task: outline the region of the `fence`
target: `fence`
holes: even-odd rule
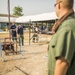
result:
[[[12,55],[12,58],[14,54],[15,55],[18,54],[16,55],[21,54],[19,55],[24,56],[25,52],[25,46],[28,45],[33,45],[37,44],[35,45],[40,44],[38,45],[48,44],[49,40],[50,42],[51,35],[45,34],[41,34],[41,33],[36,35],[38,35],[38,41],[33,42],[32,35],[33,37],[34,33],[30,33],[30,34],[29,36],[29,32],[25,32],[24,35],[24,46],[22,46],[22,39],[20,39],[20,47],[18,42],[17,44],[18,41],[19,43],[19,38],[17,38],[17,42],[16,40],[13,44],[10,42],[11,40],[11,38],[1,38],[0,41],[0,54],[2,61],[6,61],[5,55],[6,56]],[[10,44],[10,50],[7,50],[3,51],[2,48],[3,43],[5,39],[8,39],[9,40]],[[12,47],[14,47],[14,53],[11,49],[11,44],[14,45]],[[24,58],[26,57],[17,57],[17,59]],[[3,46],[5,47],[6,45]],[[36,37],[36,39],[37,39],[37,38]],[[6,43],[7,43],[7,42],[6,41]],[[6,51],[6,52],[5,53],[5,51]],[[9,58],[9,57],[8,56],[8,58]],[[5,49],[5,48],[4,48],[4,49]]]

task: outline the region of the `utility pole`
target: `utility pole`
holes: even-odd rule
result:
[[[9,28],[9,38],[10,36],[10,0],[8,0],[8,16]]]

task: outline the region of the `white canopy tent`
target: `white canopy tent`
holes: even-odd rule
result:
[[[23,16],[16,19],[15,22],[20,23],[26,23],[31,21],[29,20],[34,21],[42,21],[51,20],[55,20],[57,18],[55,12],[50,12],[52,13],[46,13],[35,15],[27,16]]]
[[[57,19],[57,17],[55,13],[56,12],[52,12],[48,13],[45,13],[36,15],[24,16],[20,17],[15,20],[15,22],[20,23],[26,23],[32,21],[44,21],[53,20]],[[75,9],[74,10],[75,12]]]

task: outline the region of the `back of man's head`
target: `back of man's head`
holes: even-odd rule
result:
[[[59,1],[57,2],[62,1],[62,4],[63,8],[72,9],[73,7],[74,0],[56,0]]]

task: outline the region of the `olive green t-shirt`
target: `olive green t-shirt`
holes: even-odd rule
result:
[[[54,71],[56,59],[58,57],[63,57],[68,61],[69,65],[69,67],[66,75],[75,75],[75,20],[74,15],[72,15],[68,17],[60,26],[58,30],[53,36],[49,44],[48,49],[48,75],[54,75]]]

